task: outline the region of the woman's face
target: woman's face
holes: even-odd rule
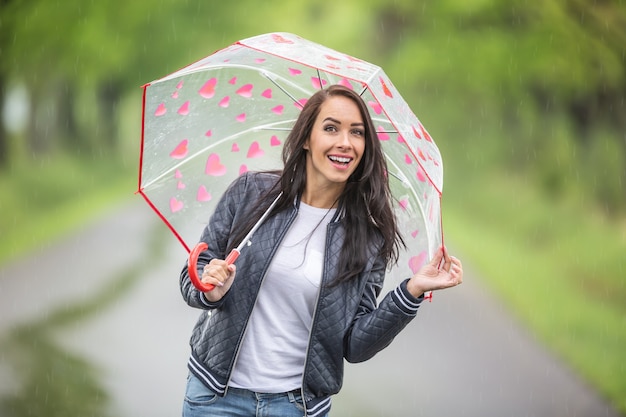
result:
[[[328,98],[321,106],[310,135],[305,145],[307,151],[307,187],[311,190],[329,189],[342,190],[351,174],[357,169],[365,149],[365,126],[358,107],[351,99],[341,96],[334,96]]]

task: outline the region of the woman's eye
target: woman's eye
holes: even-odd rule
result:
[[[324,127],[324,130],[329,132],[333,132],[337,130],[335,126],[331,125],[328,125]]]
[[[364,136],[364,131],[359,129],[355,129],[354,131],[353,129],[353,134],[359,136]]]

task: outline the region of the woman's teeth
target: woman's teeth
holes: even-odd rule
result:
[[[347,157],[329,156],[329,159],[334,162],[342,164],[346,164],[350,162],[351,160],[352,159]]]

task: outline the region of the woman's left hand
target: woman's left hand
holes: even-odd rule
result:
[[[430,262],[422,267],[407,283],[407,288],[411,294],[417,298],[428,291],[443,289],[453,287],[463,282],[463,270],[461,261],[459,259],[449,255],[445,247],[441,246],[438,250]],[[443,262],[443,265],[439,265]]]

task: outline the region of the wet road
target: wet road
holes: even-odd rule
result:
[[[82,300],[97,299],[111,281],[127,274],[136,280],[124,293],[89,317],[54,331],[55,340],[67,350],[86,359],[98,369],[101,382],[111,396],[112,416],[180,416],[186,373],[189,335],[198,313],[184,305],[178,289],[178,274],[186,256],[181,246],[167,233],[148,207],[138,197],[116,207],[102,218],[54,244],[35,252],[28,258],[0,267],[0,338],[12,328],[45,318],[55,311]],[[433,303],[424,303],[417,317],[388,348],[367,363],[347,365],[343,391],[333,400],[333,416],[565,416],[616,417],[620,415],[553,355],[535,341],[480,284],[466,259],[466,277],[462,286],[436,294]],[[13,377],[17,371],[7,355],[1,354],[0,361],[0,395],[18,388]],[[166,244],[163,254],[151,252],[150,240],[154,230],[163,231],[155,237]]]

